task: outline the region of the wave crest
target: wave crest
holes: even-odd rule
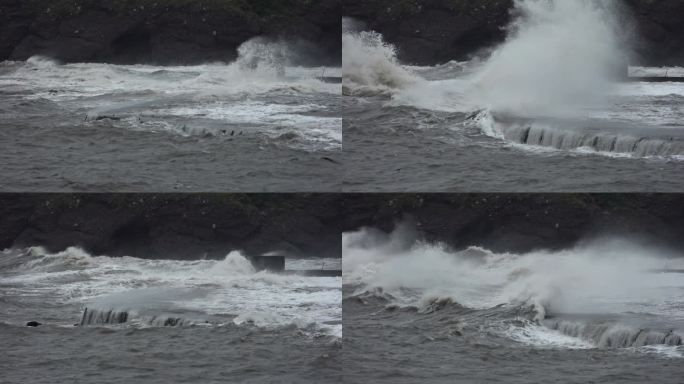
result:
[[[562,320],[548,319],[541,322],[547,327],[568,336],[582,339],[591,342],[601,348],[616,348],[639,347],[654,345],[682,346],[682,336],[672,331],[660,331],[641,328],[633,328],[622,324],[614,323],[593,323]]]
[[[364,92],[364,88],[378,91],[394,89],[405,87],[419,81],[419,77],[413,74],[399,64],[397,57],[396,47],[384,41],[381,34],[374,32],[349,32],[343,34],[342,40],[343,44],[343,73],[345,86],[354,90],[360,88],[358,92]]]
[[[676,137],[654,137],[635,135],[627,133],[614,133],[583,129],[579,121],[577,128],[564,128],[540,121],[500,117],[495,115],[489,111],[482,111],[471,119],[481,128],[482,132],[491,137],[506,140],[513,143],[562,150],[584,150],[599,154],[619,154],[637,157],[653,157],[674,158],[684,155],[684,141]]]

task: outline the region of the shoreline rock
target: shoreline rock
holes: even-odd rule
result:
[[[119,64],[195,64],[217,61],[227,62],[235,59],[237,46],[253,37],[261,36],[288,41],[301,51],[300,61],[305,65],[335,65],[341,62],[341,3],[336,0],[317,0],[312,3],[302,0],[285,0],[278,2],[263,2],[253,5],[233,0],[217,0],[202,2],[186,0],[120,0],[109,2],[90,0],[58,0],[47,4],[39,0],[5,0],[0,8],[0,60],[24,60],[37,55],[47,56],[62,62],[103,62]]]
[[[487,51],[504,41],[506,36],[504,28],[510,22],[513,0],[485,0],[479,1],[457,0],[430,0],[408,1],[380,0],[344,0],[344,16],[353,18],[365,23],[367,28],[382,33],[387,41],[397,46],[399,58],[403,63],[417,65],[431,65],[440,64],[453,60],[464,61]],[[631,42],[634,55],[632,65],[664,66],[684,64],[684,2],[677,0],[655,0],[651,1],[631,0],[621,0],[621,18],[626,26],[625,34],[632,28],[639,38]]]

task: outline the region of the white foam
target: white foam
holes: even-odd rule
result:
[[[596,94],[600,95],[625,57],[619,41],[616,12],[611,1],[580,0],[574,1],[550,0],[515,0],[516,12],[521,15],[509,26],[509,35],[506,42],[498,47],[473,78],[473,86],[467,93],[483,107],[499,111],[532,112],[559,108],[566,109],[569,103],[583,103]]]
[[[581,349],[592,349],[597,347],[591,343],[574,337],[565,335],[559,332],[531,322],[527,322],[524,327],[517,325],[508,327],[502,334],[507,337],[518,342],[536,347],[546,348]]]
[[[678,82],[664,82],[660,83],[650,82],[632,82],[630,83],[623,83],[616,86],[611,90],[614,95],[621,96],[657,97],[674,95],[684,97],[684,83]]]
[[[636,351],[644,353],[656,354],[657,355],[668,358],[684,358],[684,346],[678,346],[656,345],[651,345],[635,348]]]
[[[381,34],[374,32],[345,32],[342,37],[343,53],[343,74],[345,86],[360,89],[368,88],[372,90],[383,91],[402,88],[421,80],[419,78],[400,65],[396,56],[396,48],[383,40]]]
[[[157,94],[168,95],[198,94],[202,95],[261,94],[276,90],[289,90],[305,93],[321,92],[339,94],[340,90],[339,85],[325,83],[316,79],[316,74],[323,72],[320,68],[307,72],[300,68],[291,69],[299,76],[290,78],[287,67],[284,76],[279,76],[265,69],[243,70],[236,64],[209,64],[194,66],[166,67],[143,65],[122,65],[87,63],[81,64],[49,65],[41,63],[40,66],[28,62],[14,72],[0,77],[0,86],[34,91],[27,98],[42,98],[58,101],[72,100],[78,98],[108,95],[139,93],[153,91]],[[330,68],[331,73],[337,69]]]
[[[28,294],[44,291],[58,292],[64,303],[79,304],[96,308],[146,311],[156,307],[209,315],[228,315],[238,317],[238,322],[257,319],[254,323],[259,326],[281,326],[286,325],[307,326],[311,324],[334,335],[340,332],[339,327],[327,323],[341,323],[341,279],[334,277],[310,277],[281,275],[264,272],[255,272],[250,262],[238,252],[231,252],[222,260],[203,260],[185,261],[163,260],[147,260],[129,257],[113,258],[105,256],[92,256],[77,248],[71,248],[56,254],[46,254],[37,249],[25,252],[26,261],[17,273],[0,278],[0,282],[17,286],[19,291]]]
[[[678,269],[684,266],[684,257],[669,250],[647,247],[619,239],[605,239],[563,251],[536,251],[523,254],[494,253],[476,246],[457,252],[447,250],[441,245],[417,244],[403,248],[395,246],[403,235],[381,236],[371,231],[364,230],[343,235],[344,283],[358,285],[360,291],[379,289],[396,299],[396,304],[403,305],[420,306],[426,299],[438,297],[450,298],[470,308],[489,309],[501,304],[532,306],[536,309],[536,322],[544,319],[547,313],[600,314],[647,313],[684,326],[684,302],[681,297],[684,281],[680,273],[660,273],[661,269]],[[554,332],[533,327],[527,330],[516,330],[513,336],[531,343],[568,344],[584,345],[582,341],[571,340]]]
[[[32,57],[15,71],[0,77],[0,86],[33,91],[27,98],[43,98],[60,101],[105,95],[139,93],[149,91],[166,95],[197,94],[203,95],[260,94],[276,90],[290,90],[306,93],[322,92],[339,94],[341,90],[339,85],[325,83],[316,79],[320,76],[335,76],[341,72],[340,68],[315,67],[311,68],[289,66],[295,56],[286,42],[274,42],[261,38],[254,38],[244,43],[238,48],[239,56],[235,63],[216,63],[188,66],[115,65],[111,64],[86,63],[62,64],[44,57]]]
[[[615,8],[612,1],[581,0],[573,1],[549,0],[515,0],[515,14],[519,16],[509,25],[507,40],[496,49],[487,60],[466,65],[460,63],[447,65],[451,72],[458,72],[456,78],[428,81],[413,72],[425,73],[426,68],[401,66],[396,60],[395,49],[376,34],[359,35],[348,34],[343,54],[351,62],[345,75],[352,83],[382,85],[391,90],[395,103],[437,110],[468,112],[479,109],[524,113],[572,110],[575,104],[587,104],[603,95],[608,88],[616,70],[625,59],[619,36]],[[432,71],[443,71],[445,66],[433,67]]]
[[[327,107],[315,104],[308,104],[288,105],[273,103],[266,103],[258,101],[245,100],[234,102],[215,102],[195,107],[184,106],[155,110],[154,116],[163,115],[183,117],[193,117],[225,121],[234,124],[252,124],[269,125],[275,128],[286,127],[294,128],[307,138],[316,139],[322,138],[337,147],[341,146],[342,124],[342,119],[335,117],[322,117],[307,115],[305,113],[326,111]],[[271,132],[280,133],[278,129]]]
[[[680,67],[653,67],[633,66],[628,67],[628,75],[632,77],[684,77],[684,68]]]
[[[261,132],[272,137],[282,136],[284,127],[297,134],[301,140],[292,145],[306,150],[341,149],[342,117],[315,116],[326,112],[327,106],[315,102],[341,93],[341,86],[320,81],[319,76],[335,76],[340,74],[341,68],[320,68],[288,67],[288,55],[276,53],[281,48],[277,43],[250,42],[245,43],[238,61],[228,64],[219,63],[190,66],[118,65],[90,63],[62,64],[37,56],[19,66],[16,70],[0,76],[0,87],[20,93],[22,98],[51,100],[64,107],[83,113],[87,124],[96,124],[99,117],[116,117],[112,124],[132,129],[152,131],[166,131],[182,135],[218,134],[219,128],[185,128],[185,124],[173,123],[174,118],[210,119],[228,123],[265,126]]]
[[[342,262],[342,258],[331,258],[309,259],[298,259],[286,258],[285,269],[290,270],[337,270],[341,269]]]

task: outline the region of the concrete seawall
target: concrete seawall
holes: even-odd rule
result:
[[[314,277],[333,277],[342,276],[342,270],[324,269],[315,269],[287,270],[285,268],[285,256],[277,255],[272,255],[270,256],[252,256],[249,258],[252,264],[257,271],[267,271],[276,273],[280,273],[288,275],[296,275]]]

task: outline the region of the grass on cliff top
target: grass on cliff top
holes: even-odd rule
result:
[[[48,4],[43,0],[26,0],[24,5],[34,12],[40,15],[48,13],[56,16],[76,15],[92,7],[107,8],[119,14],[129,14],[135,12],[154,10],[162,10],[169,7],[174,8],[188,8],[210,12],[227,12],[248,15],[256,15],[260,17],[268,17],[273,15],[292,14],[306,7],[314,5],[319,0],[111,0],[104,3],[99,0],[55,0]]]

